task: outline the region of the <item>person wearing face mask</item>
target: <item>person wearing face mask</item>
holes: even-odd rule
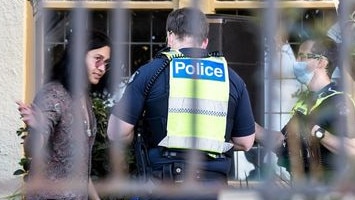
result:
[[[332,82],[331,76],[336,65],[337,50],[337,46],[331,39],[324,37],[325,38],[310,39],[303,42],[300,46],[297,56],[297,60],[294,64],[294,75],[299,82],[307,87],[306,91],[302,92],[299,99],[294,106],[292,110],[292,117],[281,131],[285,136],[285,143],[278,151],[278,164],[285,167],[290,171],[294,179],[301,180],[308,179],[314,181],[319,181],[326,183],[334,178],[333,176],[336,171],[336,155],[332,149],[322,143],[325,133],[338,137],[343,136],[349,138],[353,137],[346,127],[349,120],[354,119],[355,113],[355,109],[353,101],[349,95],[345,93],[335,82]]]

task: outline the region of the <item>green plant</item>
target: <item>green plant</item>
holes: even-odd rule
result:
[[[97,131],[94,145],[92,155],[92,168],[91,175],[95,181],[95,179],[105,177],[110,172],[109,153],[109,143],[108,138],[106,132],[107,129],[109,109],[113,106],[109,99],[110,95],[103,95],[94,93],[92,96],[93,108],[96,117],[97,123]]]
[[[24,156],[20,159],[19,164],[22,168],[16,170],[13,174],[14,175],[23,175],[24,177],[24,179],[26,179],[28,170],[30,165],[30,158]],[[17,131],[17,134],[22,140],[23,141],[28,133],[28,129],[25,125],[24,127],[20,127]],[[23,144],[23,142],[20,143]]]

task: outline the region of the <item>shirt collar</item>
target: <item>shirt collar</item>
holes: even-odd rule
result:
[[[208,51],[207,49],[197,48],[182,48],[178,50],[183,54],[188,57],[193,57],[197,58],[202,57],[208,57]]]
[[[316,99],[324,97],[328,95],[329,94],[328,92],[335,90],[336,84],[335,82],[331,82],[320,90],[316,92],[313,92],[312,95],[313,99]]]

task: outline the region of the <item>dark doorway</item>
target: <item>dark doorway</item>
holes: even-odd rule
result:
[[[246,84],[248,89],[255,119],[258,123],[263,124],[264,118],[264,69],[262,57],[262,46],[259,27],[252,17],[243,16],[221,15],[207,15],[210,23],[210,29],[208,51],[219,51],[223,53],[230,67],[238,73],[242,77]]]

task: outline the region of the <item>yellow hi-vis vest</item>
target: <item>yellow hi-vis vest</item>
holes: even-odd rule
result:
[[[167,125],[167,135],[159,144],[159,146],[181,149],[195,149],[215,153],[222,153],[227,151],[233,147],[233,144],[225,142],[225,138],[229,95],[229,79],[227,63],[224,57],[190,58],[183,57],[181,53],[177,51],[173,51],[163,53],[170,59],[170,82]]]
[[[322,103],[322,102],[330,97],[334,96],[335,95],[342,94],[344,93],[339,91],[333,90],[331,91],[333,92],[328,95],[317,99],[314,105],[308,110],[308,107],[305,101],[303,100],[301,100],[297,101],[295,105],[292,109],[291,114],[293,115],[297,112],[299,112],[303,114],[304,115],[308,115],[310,113]],[[351,100],[353,99],[351,98],[350,98]]]

